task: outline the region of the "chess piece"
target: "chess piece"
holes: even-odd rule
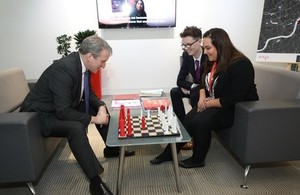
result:
[[[160,119],[161,123],[164,121],[165,117],[164,113],[162,111],[160,114]]]
[[[140,112],[140,116],[142,119],[143,115],[143,109],[141,107]]]
[[[130,119],[129,118],[127,125],[128,123],[127,128],[127,136],[129,137],[133,136],[132,131],[132,124]]]
[[[162,122],[162,128],[164,131],[168,131],[168,124],[165,118]]]
[[[130,110],[128,107],[127,112],[127,136],[130,137],[132,136],[132,123],[131,119]]]
[[[120,137],[125,137],[125,122],[124,117],[122,120],[121,118],[119,122],[120,126],[119,125],[120,132]]]
[[[120,126],[120,122],[122,119],[125,120],[125,110],[124,112],[125,108],[124,105],[122,105],[120,106],[119,119],[119,128]]]
[[[171,130],[173,133],[177,133],[177,119],[176,115],[173,115],[172,120],[172,125]]]
[[[165,111],[165,107],[166,106],[162,105],[160,107],[161,112],[164,112]]]
[[[127,108],[127,118],[130,118],[131,114],[130,115],[130,110],[131,109]]]
[[[121,118],[125,118],[125,106],[122,104],[120,107],[120,116]]]
[[[144,130],[146,129],[146,123],[144,115],[141,119],[141,129]]]
[[[161,114],[161,110],[160,107],[158,107],[157,115],[159,118]]]

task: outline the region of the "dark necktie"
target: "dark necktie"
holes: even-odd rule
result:
[[[89,113],[89,77],[88,72],[87,70],[84,74],[84,91],[85,97],[84,95],[85,99],[86,113]]]
[[[196,65],[195,74],[195,78],[198,83],[200,79],[200,69],[199,60],[195,60],[195,67]]]

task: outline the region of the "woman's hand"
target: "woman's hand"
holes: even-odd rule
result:
[[[206,104],[205,97],[204,99],[200,99],[198,102],[197,106],[198,108],[197,107],[197,112],[200,112],[206,109]]]
[[[206,110],[206,97],[205,90],[203,89],[201,89],[199,93],[199,100],[197,104],[197,112],[200,112],[204,110],[205,108]]]

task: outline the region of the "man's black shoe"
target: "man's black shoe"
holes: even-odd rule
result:
[[[153,159],[151,160],[150,161],[151,164],[160,164],[164,162],[171,161],[172,161],[172,156],[167,154],[164,152],[162,153]]]
[[[113,194],[105,183],[101,182],[99,185],[93,186],[95,185],[90,185],[90,194],[93,195],[113,195]]]
[[[160,164],[164,162],[171,161],[172,161],[172,158],[159,158],[157,157],[151,160],[150,161],[151,164]]]
[[[107,158],[119,157],[119,150],[112,150],[110,151],[104,150],[104,157]],[[135,151],[131,150],[125,150],[125,157],[135,156],[133,155],[135,155]]]
[[[187,159],[186,159],[182,161],[179,162],[179,166],[185,168],[190,168],[203,167],[205,166],[205,162],[204,161],[200,163],[196,163],[191,159],[193,158],[189,158]]]

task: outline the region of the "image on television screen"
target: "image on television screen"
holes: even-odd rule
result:
[[[176,27],[176,0],[97,0],[97,16],[99,28],[153,28]]]

